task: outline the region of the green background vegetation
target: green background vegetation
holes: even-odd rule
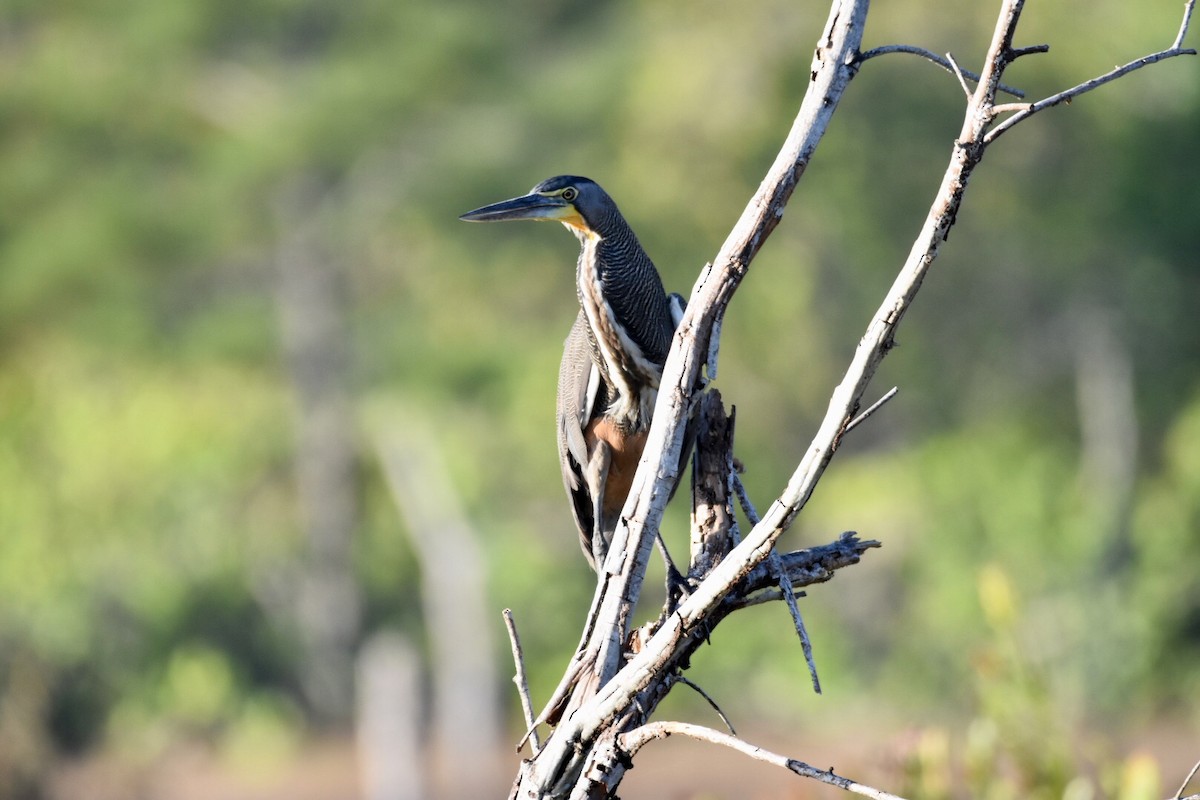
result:
[[[304,554],[291,467],[294,407],[270,285],[285,231],[279,198],[298,180],[323,188],[308,234],[347,278],[362,512],[354,548],[368,632],[388,625],[421,637],[417,570],[373,453],[381,418],[432,429],[485,546],[494,608],[512,606],[523,629],[536,695],[544,698],[574,641],[591,583],[561,493],[551,433],[558,348],[574,315],[574,240],[556,226],[464,226],[455,216],[564,172],[593,176],[615,196],[672,289],[686,293],[769,165],[798,105],[825,8],[816,2],[509,2],[209,0],[8,1],[0,25],[0,794],[27,791],[63,755],[105,751],[151,758],[181,736],[287,744],[306,724],[296,632],[269,600]],[[1114,752],[1138,745],[1138,733],[1166,719],[1200,739],[1200,439],[1200,66],[1183,58],[1151,68],[1026,123],[997,143],[975,176],[957,225],[875,386],[902,391],[839,455],[786,546],[821,542],[850,527],[885,546],[803,602],[827,693],[814,699],[783,608],[756,609],[724,625],[696,663],[697,678],[730,709],[787,729],[855,705],[922,727],[974,731],[969,758],[997,750],[1055,797],[1078,771],[1070,742],[1076,730],[1106,730]],[[719,386],[738,411],[738,449],[753,498],[765,507],[796,464],[862,330],[905,255],[942,175],[964,103],[957,80],[922,60],[894,55],[867,64],[851,89],[782,223],[736,297],[725,324]],[[1056,0],[1028,7],[1019,43],[1050,42],[1051,54],[1021,59],[1005,79],[1039,97],[1169,43],[1181,3]],[[994,24],[995,3],[879,3],[868,22],[866,45],[912,42],[976,67]],[[1131,389],[1137,439],[1114,460],[1093,459],[1085,426],[1088,366],[1117,365],[1100,396]],[[686,516],[673,509],[665,535],[681,550]],[[914,762],[914,781],[927,780],[937,738]]]

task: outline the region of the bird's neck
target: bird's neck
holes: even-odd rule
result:
[[[577,284],[580,303],[587,321],[594,361],[609,388],[609,403],[607,415],[614,417],[630,431],[643,430],[648,427],[661,375],[662,365],[645,355],[641,346],[631,338],[626,321],[619,319],[607,293],[611,290],[604,279],[605,260],[600,250],[605,239],[594,233],[580,235],[581,249],[578,265]]]

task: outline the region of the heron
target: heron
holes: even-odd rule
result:
[[[601,571],[646,442],[666,356],[685,304],[680,294],[667,294],[657,269],[611,197],[592,179],[564,174],[538,183],[527,194],[470,211],[459,218],[473,223],[517,220],[560,221],[581,243],[575,278],[580,309],[564,344],[558,380],[556,409],[558,453],[562,475],[585,557],[593,570]],[[659,538],[669,571],[678,576]]]

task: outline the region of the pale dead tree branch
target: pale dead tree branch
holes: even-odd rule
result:
[[[1179,30],[1171,46],[1163,50],[1141,57],[1094,78],[1031,104],[1014,104],[992,108],[993,114],[1015,109],[1012,115],[991,129],[984,139],[984,144],[989,144],[1017,124],[1042,110],[1064,103],[1069,103],[1072,99],[1141,68],[1171,58],[1183,55],[1196,55],[1196,49],[1182,47],[1195,7],[1195,0],[1187,0]],[[997,55],[1007,63],[1024,54],[1027,50],[1010,50]]]
[[[722,512],[708,518],[726,521],[710,532],[727,542],[701,570],[689,570],[690,592],[654,621],[634,630],[632,618],[666,503],[677,480],[688,419],[704,395],[702,372],[706,359],[715,361],[720,319],[762,245],[776,225],[846,89],[863,62],[858,50],[870,0],[835,0],[814,55],[809,87],[788,137],[768,173],[713,261],[701,271],[666,362],[648,441],[600,577],[582,641],[553,699],[538,720],[557,723],[538,755],[523,763],[510,796],[522,800],[563,797],[581,800],[610,797],[631,764],[630,757],[656,731],[688,732],[677,723],[646,723],[674,682],[673,678],[721,620],[740,608],[793,594],[795,589],[825,580],[879,544],[848,533],[832,544],[774,557],[776,543],[808,501],[846,432],[880,403],[860,415],[861,400],[954,223],[970,177],[994,136],[1034,112],[1021,110],[996,127],[996,97],[1005,68],[1022,55],[1047,51],[1045,45],[1014,49],[1012,43],[1023,0],[1002,0],[1000,16],[941,184],[904,263],[857,346],[841,383],[834,388],[823,420],[784,490],[739,542],[727,533],[734,523],[728,495],[721,499]],[[796,773],[837,778],[837,785],[853,792],[852,782],[777,756]],[[1148,57],[1120,74],[1187,51],[1178,48]],[[757,750],[737,738],[710,732],[735,749]],[[895,797],[860,786],[868,796]],[[1194,0],[1185,5],[1185,28]]]
[[[821,770],[806,763],[769,751],[738,738],[700,725],[670,721],[649,723],[620,736],[617,741],[619,746],[631,759],[645,744],[657,739],[664,739],[676,734],[733,749],[754,759],[786,769],[800,776],[816,780],[852,793],[880,800],[904,800],[904,798],[873,788],[836,774],[831,770]]]

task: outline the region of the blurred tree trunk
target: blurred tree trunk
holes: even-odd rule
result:
[[[361,625],[361,601],[352,563],[353,535],[358,516],[354,427],[349,386],[349,361],[344,277],[323,236],[320,211],[328,190],[310,177],[301,176],[280,191],[276,204],[280,238],[277,252],[274,291],[280,319],[285,362],[294,391],[296,414],[295,466],[301,516],[308,549],[298,589],[297,622],[306,652],[302,677],[307,698],[317,715],[328,721],[348,720],[353,708],[353,655]]]
[[[378,437],[378,447],[388,486],[405,523],[421,570],[423,615],[429,642],[431,742],[438,789],[435,796],[453,799],[498,796],[500,788],[498,754],[504,750],[495,654],[491,632],[494,621],[488,614],[485,561],[480,535],[471,524],[442,459],[440,449],[425,427],[411,424],[412,415],[405,415],[406,428],[395,426]]]
[[[1114,312],[1094,305],[1075,309],[1075,331],[1076,400],[1080,422],[1081,482],[1097,521],[1097,534],[1103,537],[1104,549],[1099,566],[1103,575],[1123,571],[1133,557],[1133,544],[1129,538],[1129,524],[1133,503],[1139,450],[1139,428],[1136,410],[1134,369],[1129,349],[1118,332]]]
[[[386,630],[374,635],[366,641],[359,654],[357,674],[356,745],[358,751],[362,796],[364,800],[423,800],[428,797],[423,751],[421,695],[422,691],[421,658],[417,648],[400,633]]]

